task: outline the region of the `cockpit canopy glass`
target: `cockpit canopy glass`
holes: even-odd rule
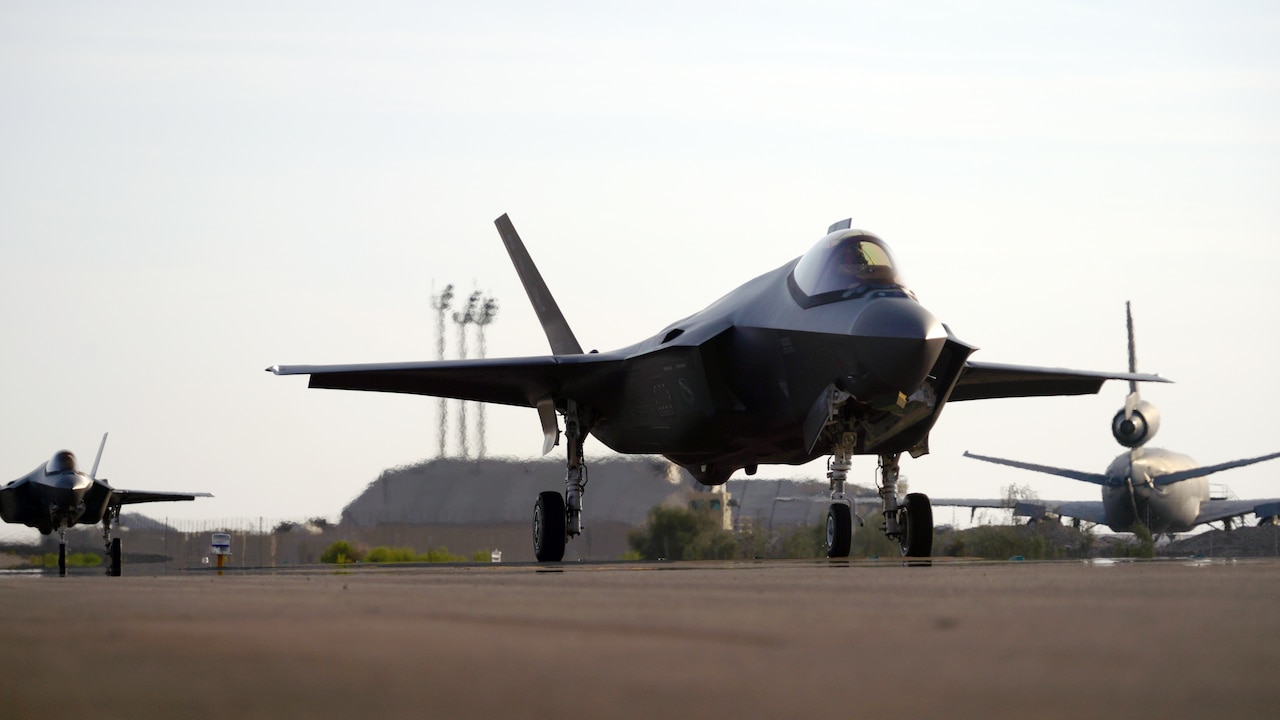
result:
[[[794,286],[807,300],[807,304],[811,305],[859,296],[873,288],[902,288],[902,282],[889,249],[880,239],[869,233],[858,230],[848,230],[828,235],[811,248],[799,261],[792,272]]]
[[[53,475],[76,471],[76,461],[74,455],[69,451],[63,450],[54,454],[50,460],[46,465],[46,474]]]

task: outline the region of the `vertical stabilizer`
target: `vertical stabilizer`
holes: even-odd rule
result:
[[[1136,353],[1134,333],[1134,326],[1130,306],[1130,302],[1126,300],[1126,319],[1128,342],[1128,371],[1132,374],[1137,372],[1136,367]],[[1129,382],[1130,394],[1135,396],[1138,392],[1136,382],[1132,378]]]
[[[522,283],[547,336],[553,353],[559,355],[582,354],[582,349],[507,215],[503,214],[495,223]]]
[[[93,465],[90,474],[90,478],[95,479],[99,465],[105,446],[107,439],[109,433],[104,433]]]

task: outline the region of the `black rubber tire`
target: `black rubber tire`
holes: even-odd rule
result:
[[[852,521],[850,505],[842,503],[832,503],[829,507],[827,518],[825,544],[828,558],[847,558],[850,554],[852,534]]]
[[[59,548],[59,560],[58,558],[59,575],[65,577],[67,573],[67,555],[65,543],[60,543]]]
[[[539,494],[534,510],[533,535],[535,556],[539,562],[559,562],[564,558],[566,543],[566,508],[563,496],[556,491],[546,491]]]
[[[122,544],[120,538],[113,538],[110,543],[109,556],[108,576],[119,577],[122,573]]]
[[[900,522],[904,523],[901,545],[902,555],[906,557],[931,558],[934,530],[931,504],[928,497],[921,493],[909,493],[901,510]]]

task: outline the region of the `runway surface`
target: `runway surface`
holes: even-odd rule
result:
[[[1280,562],[1168,561],[1119,563],[946,563],[910,568],[895,562],[799,562],[478,566],[211,574],[203,571],[156,577],[0,575],[0,712],[5,718],[86,717],[244,718],[415,717],[433,718],[922,717],[1273,717],[1280,702]]]

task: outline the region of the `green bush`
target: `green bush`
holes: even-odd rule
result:
[[[876,511],[864,517],[864,524],[859,528],[855,523],[851,544],[850,557],[859,558],[895,558],[901,556],[901,549],[896,541],[886,536],[882,529],[885,524],[882,511]],[[825,542],[825,527],[823,527],[823,536]]]
[[[360,553],[350,545],[350,543],[344,540],[340,540],[331,544],[321,555],[321,563],[340,564],[357,562],[362,559]]]
[[[1153,558],[1155,554],[1154,549],[1154,538],[1149,529],[1143,523],[1137,523],[1130,529],[1134,536],[1134,541],[1119,541],[1115,546],[1115,556],[1125,558]]]
[[[96,567],[101,565],[104,557],[95,553],[68,553],[66,563],[67,567]],[[30,559],[30,564],[39,567],[54,568],[58,567],[58,552],[33,555]]]
[[[447,562],[464,562],[469,559],[465,556],[452,554],[443,546],[429,550],[425,553],[418,553],[411,548],[406,547],[394,548],[380,546],[372,549],[364,556],[364,562],[373,563],[393,563],[426,562],[432,563]],[[471,558],[477,562],[489,560],[488,551],[478,551]]]
[[[679,507],[656,506],[650,510],[647,525],[628,534],[629,546],[643,559],[650,560],[664,559],[679,560],[731,559],[737,556],[738,545],[732,534],[721,527],[716,514]]]

